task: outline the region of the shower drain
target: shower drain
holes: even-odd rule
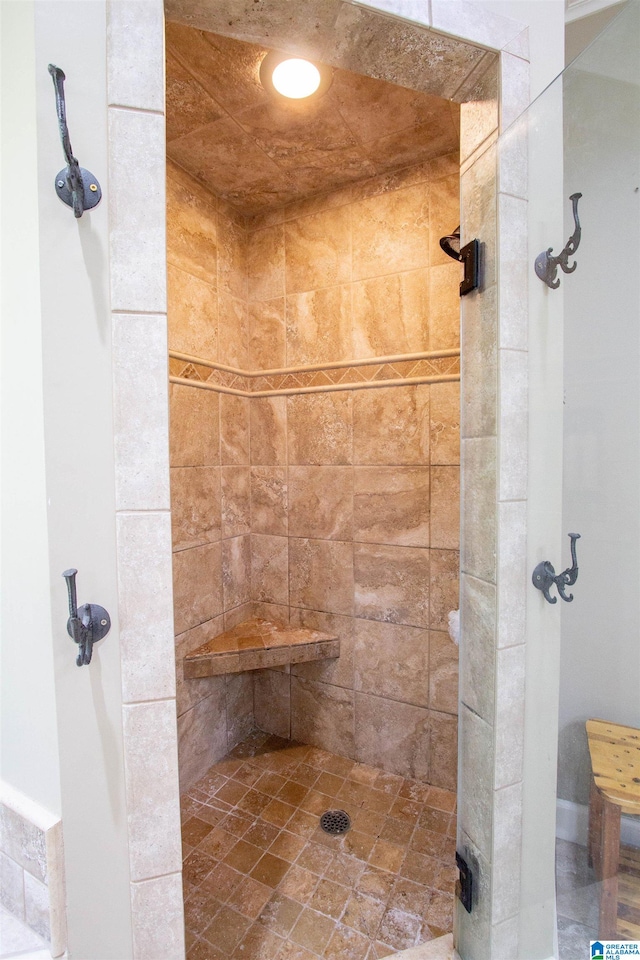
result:
[[[327,810],[320,818],[320,825],[323,831],[332,835],[340,835],[345,833],[351,828],[351,821],[349,815],[345,812],[341,810]]]

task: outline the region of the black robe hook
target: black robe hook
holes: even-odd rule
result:
[[[100,201],[102,195],[100,186],[96,178],[88,170],[81,168],[72,151],[66,117],[66,106],[64,88],[65,73],[58,67],[49,63],[48,69],[54,84],[58,122],[63,151],[67,166],[56,175],[55,187],[58,197],[66,204],[72,207],[76,218],[80,218],[85,210],[95,207]]]
[[[535,271],[537,276],[551,288],[556,289],[560,284],[560,279],[556,279],[558,266],[566,274],[574,272],[577,266],[577,261],[570,266],[568,264],[568,258],[576,253],[581,239],[581,228],[578,213],[578,201],[582,197],[582,193],[574,193],[570,198],[572,205],[574,224],[574,231],[563,250],[558,256],[551,256],[553,246],[539,254],[535,261]]]
[[[565,588],[574,584],[578,577],[578,569],[576,549],[576,541],[582,535],[575,533],[569,533],[571,544],[571,550],[572,566],[561,573],[556,575],[553,565],[548,561],[543,561],[537,565],[533,572],[532,579],[533,585],[542,592],[548,603],[553,604],[557,603],[557,597],[550,596],[550,588],[555,583],[559,595],[565,601],[570,603],[573,599],[573,594],[566,595]]]

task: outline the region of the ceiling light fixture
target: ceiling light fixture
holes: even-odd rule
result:
[[[291,100],[302,100],[311,97],[315,98],[323,95],[331,85],[332,71],[322,64],[318,64],[301,58],[291,57],[275,51],[270,51],[263,60],[260,69],[260,78],[263,85],[268,91]]]
[[[310,96],[317,91],[321,81],[320,73],[315,65],[305,60],[294,58],[281,61],[274,69],[272,75],[272,84],[281,95],[293,99],[302,99]]]

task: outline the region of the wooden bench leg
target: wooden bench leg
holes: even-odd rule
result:
[[[599,937],[603,939],[616,939],[618,887],[618,877],[620,850],[620,807],[602,798],[602,827],[601,834],[602,842],[601,846],[602,864],[602,888],[600,906],[600,914]]]
[[[589,809],[588,852],[588,865],[594,869],[597,879],[601,879],[602,875],[602,858],[601,854],[602,834],[602,809],[603,803],[601,794],[592,779],[590,790]]]

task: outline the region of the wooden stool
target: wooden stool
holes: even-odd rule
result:
[[[618,875],[620,855],[620,813],[640,815],[640,730],[592,718],[586,725],[593,777],[590,791],[588,852],[590,865],[594,868],[597,879],[602,881],[600,908],[600,923],[598,935],[600,939],[616,939],[618,892]]]

